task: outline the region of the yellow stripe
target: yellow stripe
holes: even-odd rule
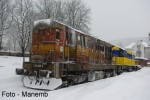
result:
[[[114,46],[113,45],[112,50],[119,50],[120,48],[116,46]]]

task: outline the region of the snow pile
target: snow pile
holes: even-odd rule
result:
[[[48,97],[22,97],[21,93],[23,92],[34,93],[46,92],[41,90],[36,90],[30,89],[23,87],[22,81],[22,77],[20,76],[15,75],[15,68],[21,68],[22,66],[22,58],[18,57],[7,57],[1,56],[0,59],[0,100],[42,100],[91,100],[150,100],[150,68],[146,68],[146,67],[136,72],[124,73],[121,75],[114,77],[101,80],[97,81],[74,86],[53,91],[46,91],[47,94],[48,92]],[[11,92],[13,92],[17,94],[21,94],[19,96],[11,97],[5,97],[7,96],[2,97],[2,91]]]

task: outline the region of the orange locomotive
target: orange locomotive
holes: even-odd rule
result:
[[[111,44],[94,37],[83,33],[83,32],[74,29],[57,21],[49,19],[42,19],[44,20],[39,20],[34,22],[33,34],[32,35],[32,49],[30,58],[29,62],[24,62],[23,65],[23,69],[16,69],[16,73],[19,75],[23,75],[24,76],[23,80],[24,86],[31,88],[41,89],[52,90],[62,87],[85,82],[89,81],[93,81],[96,80],[115,75],[120,73],[120,70],[128,69],[130,67],[131,69],[131,66],[120,65],[114,64],[112,62],[112,49],[114,45]],[[137,68],[137,66],[132,66],[133,70]]]

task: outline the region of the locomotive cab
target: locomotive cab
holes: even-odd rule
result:
[[[16,73],[19,75],[24,75],[24,77],[23,81],[25,86],[28,87],[42,89],[48,89],[52,90],[58,87],[62,84],[62,81],[60,77],[63,77],[64,73],[63,68],[63,64],[56,62],[65,62],[65,58],[67,57],[67,53],[64,52],[67,51],[67,47],[68,37],[64,35],[65,30],[64,32],[65,27],[55,21],[48,19],[44,19],[46,20],[39,20],[34,22],[34,26],[32,34],[32,48],[30,57],[29,62],[23,62],[23,69],[16,69]],[[33,85],[33,84],[37,84],[38,85]]]

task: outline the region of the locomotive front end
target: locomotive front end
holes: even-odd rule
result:
[[[23,83],[25,87],[33,88],[37,89],[52,90],[59,88],[62,84],[62,80],[61,77],[63,77],[63,64],[59,63],[63,60],[64,57],[63,54],[63,31],[62,26],[57,25],[55,21],[48,19],[44,19],[46,20],[39,20],[34,22],[34,26],[32,36],[32,49],[30,57],[29,62],[23,62],[23,69],[16,69],[16,74],[24,76],[23,79]]]

